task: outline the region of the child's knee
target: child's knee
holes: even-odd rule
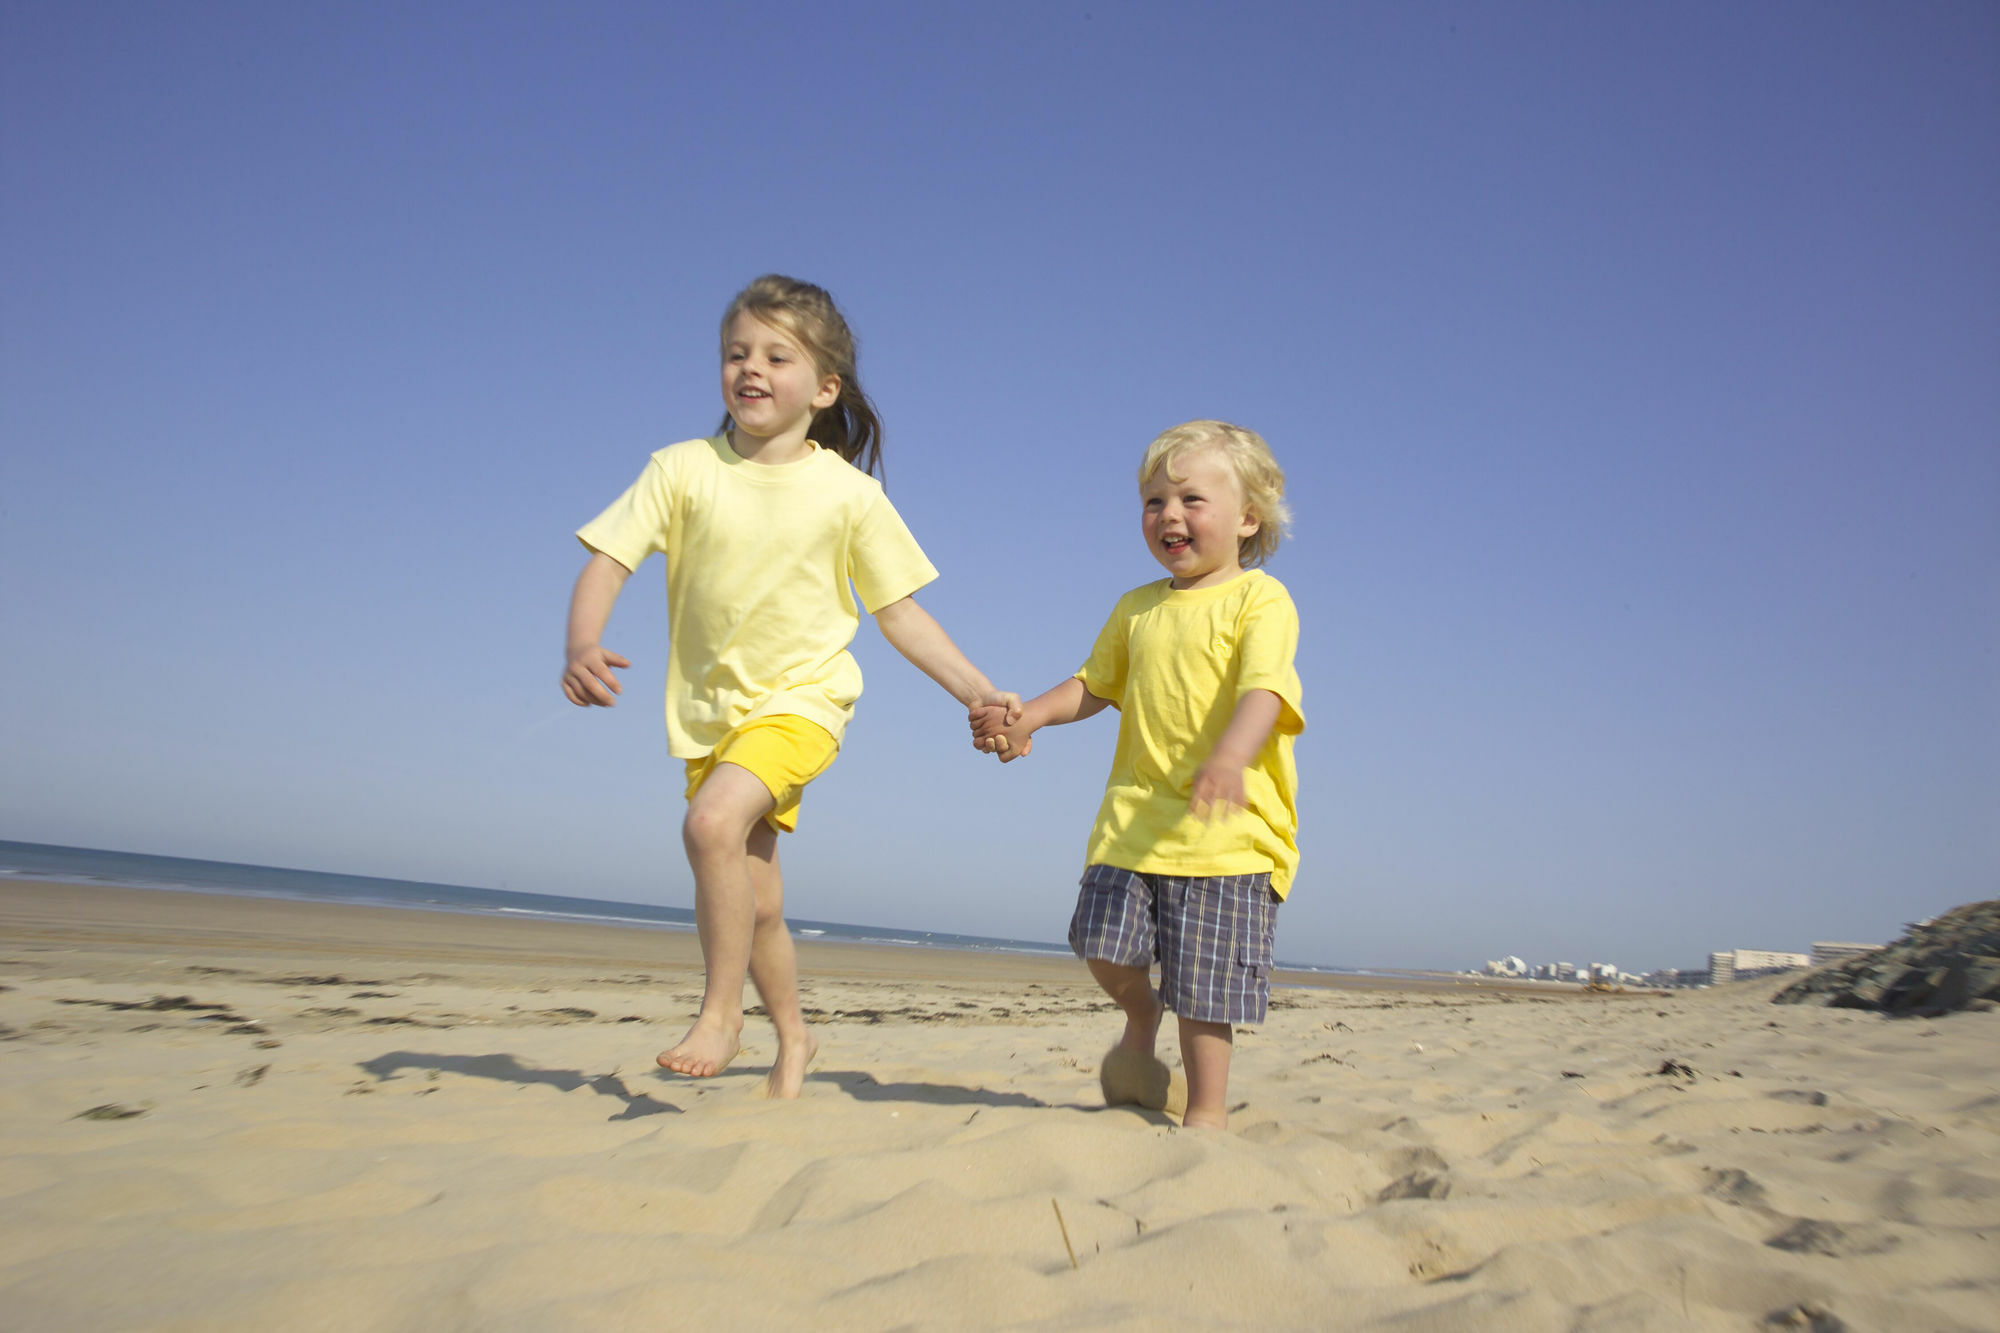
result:
[[[742,851],[746,848],[748,831],[739,816],[717,804],[698,802],[690,806],[683,823],[683,840],[688,849],[695,852]]]

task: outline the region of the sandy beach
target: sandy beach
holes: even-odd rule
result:
[[[1230,1133],[1185,1131],[1160,1114],[1101,1106],[1095,1069],[1119,1022],[1077,963],[1060,959],[801,942],[802,993],[825,1050],[798,1103],[758,1099],[773,1043],[753,1016],[744,1055],[721,1077],[696,1083],[659,1072],[651,1057],[683,1030],[701,979],[693,936],[653,930],[99,887],[0,885],[0,1320],[11,1330],[550,1330],[838,1328],[1681,1329],[2000,1329],[2000,1013],[1895,1021],[1856,1011],[1770,1006],[1776,982],[1658,996],[1405,983],[1279,988],[1268,1023],[1238,1036]]]

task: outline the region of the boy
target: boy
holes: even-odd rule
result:
[[[1304,727],[1294,656],[1298,632],[1296,609],[1282,585],[1256,567],[1275,550],[1288,524],[1281,471],[1262,438],[1240,427],[1203,419],[1172,428],[1150,444],[1139,471],[1143,534],[1150,552],[1170,576],[1121,597],[1080,672],[1028,703],[1011,727],[1001,706],[972,710],[974,744],[1009,761],[1027,754],[1035,730],[1088,718],[1110,703],[1122,711],[1112,769],[1091,837],[1069,942],[1126,1017],[1125,1033],[1105,1058],[1099,1075],[1107,1101],[1178,1111],[1188,1127],[1225,1128],[1233,1023],[1261,1023],[1267,1009],[1276,906],[1287,895],[1297,864],[1294,738]],[[1177,1015],[1186,1081],[1184,1094],[1154,1052],[1159,1023],[1168,1008]],[[1156,958],[1162,969],[1157,993],[1149,969]]]

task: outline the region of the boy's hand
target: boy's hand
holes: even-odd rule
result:
[[[1010,691],[989,690],[975,706],[974,711],[997,708],[1004,710],[1004,720],[1006,725],[1010,726],[1019,721],[1023,712],[1022,701],[1017,693]]]
[[[969,717],[975,750],[998,755],[1003,763],[1026,755],[1032,750],[1032,729],[1022,726],[1023,711],[1017,695],[993,695],[990,700],[970,710]]]
[[[1193,814],[1204,823],[1211,823],[1247,807],[1247,796],[1243,779],[1245,766],[1217,757],[1212,757],[1197,773],[1192,786],[1190,808]]]
[[[612,707],[622,688],[612,668],[630,668],[630,662],[621,655],[605,650],[598,644],[588,644],[571,651],[562,680],[563,692],[578,707],[597,706]]]

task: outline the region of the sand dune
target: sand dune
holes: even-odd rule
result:
[[[1764,1003],[1775,984],[1662,997],[1458,989],[1281,989],[1268,1023],[1239,1037],[1232,1133],[1185,1132],[1159,1114],[1100,1106],[1095,1063],[1118,1023],[1072,963],[911,950],[802,945],[805,994],[827,1048],[799,1104],[758,1100],[772,1042],[753,1020],[746,1054],[721,1078],[694,1083],[657,1072],[650,1057],[677,1034],[700,981],[689,938],[660,932],[112,890],[13,885],[0,889],[0,1298],[9,1329],[764,1329],[790,1319],[830,1328],[1159,1327],[1498,1329],[2000,1329],[2000,1014],[1909,1021]]]

